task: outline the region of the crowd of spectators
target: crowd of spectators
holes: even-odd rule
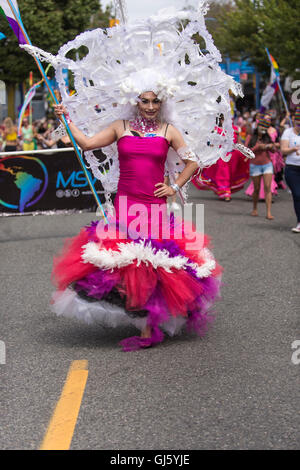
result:
[[[51,133],[57,126],[55,119],[45,117],[30,124],[28,117],[24,118],[22,124],[21,133],[18,137],[17,124],[13,122],[11,118],[7,117],[0,124],[0,152],[52,149],[71,146],[70,139],[66,136],[56,142],[51,138]],[[235,119],[235,124],[239,129],[239,141],[245,143],[248,136],[253,134],[257,126],[259,111],[246,111],[243,113],[237,112]],[[276,110],[272,109],[267,112],[271,117],[272,127],[276,129],[278,134],[279,139],[285,130],[290,127],[289,117],[293,117],[288,113],[279,114]]]
[[[280,113],[273,108],[263,112],[256,110],[235,113],[234,123],[238,134],[238,141],[253,150],[256,158],[250,163],[250,175],[252,182],[245,193],[253,197],[253,208],[252,215],[257,216],[257,203],[259,198],[265,199],[267,207],[267,218],[273,220],[271,212],[272,195],[277,194],[277,189],[286,189],[285,181],[287,182],[293,196],[298,225],[292,230],[300,234],[300,197],[299,188],[300,180],[299,167],[300,143],[299,139],[300,123],[300,107],[294,112]],[[19,133],[17,126],[10,117],[6,117],[0,124],[0,152],[29,151],[61,148],[73,146],[68,136],[61,137],[57,140],[53,139],[52,133],[58,125],[56,119],[44,118],[31,123],[27,116],[23,119],[21,128]],[[288,134],[291,130],[292,135]]]
[[[46,117],[42,119],[33,121],[31,125],[27,117],[23,119],[20,133],[18,134],[18,130],[17,125],[10,117],[6,117],[0,124],[0,151],[3,152],[40,150],[62,148],[72,146],[68,136],[61,137],[58,141],[53,140],[51,135],[53,130],[58,126],[57,122],[53,119],[47,119]]]
[[[285,189],[287,184],[292,195],[297,219],[297,226],[291,229],[294,233],[300,233],[300,113],[300,105],[298,105],[294,111],[281,114],[272,109],[261,112],[246,112],[242,115],[236,116],[236,123],[238,127],[240,140],[242,142],[253,151],[255,155],[255,159],[250,162],[250,176],[252,180],[251,184],[247,189],[246,194],[251,195],[253,199],[253,210],[251,215],[258,216],[257,203],[260,197],[266,200],[267,212],[267,219],[274,219],[271,213],[272,195],[277,194],[277,189]]]
[[[240,141],[244,143],[246,142],[248,136],[253,134],[256,128],[257,128],[259,115],[262,114],[257,110],[250,111],[246,111],[243,113],[237,111],[235,118],[235,124],[239,129],[239,133]],[[293,116],[293,112],[284,112],[280,113],[275,109],[271,109],[264,112],[271,117],[271,123],[272,127],[276,129],[279,137],[280,138],[284,131],[291,126],[290,120]]]

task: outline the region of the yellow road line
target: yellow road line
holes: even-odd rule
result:
[[[82,399],[84,392],[88,375],[88,361],[84,360],[73,361],[69,369],[65,384],[58,402],[41,445],[40,450],[68,450],[70,447],[78,416]]]

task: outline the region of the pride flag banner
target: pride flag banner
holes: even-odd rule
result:
[[[23,34],[13,14],[9,5],[8,1],[4,0],[0,0],[0,14],[5,17],[8,21],[12,29],[18,40],[19,44],[25,44],[27,43]],[[18,5],[16,0],[10,0],[13,5],[17,13],[19,14],[19,10]]]
[[[260,113],[264,113],[269,106],[275,94],[275,93],[279,91],[279,87],[277,77],[275,71],[271,67],[271,72],[270,81],[269,83],[265,89],[261,98],[261,104]]]
[[[284,95],[280,81],[279,67],[277,62],[274,58],[270,53],[268,49],[269,48],[266,48],[266,52],[268,56],[271,66],[271,83],[270,87],[273,88],[273,94],[275,94],[275,92],[279,90],[283,101],[286,112],[288,113],[289,111],[288,105]],[[291,118],[290,119],[290,124],[292,128],[293,126]]]
[[[19,12],[18,5],[16,0],[0,0],[0,12],[8,21],[18,39],[20,46],[27,44],[32,45],[31,41],[24,26]],[[70,129],[65,116],[62,116],[62,120],[65,127],[70,138],[79,162],[86,177],[89,185],[94,196],[98,206],[101,210],[106,222],[109,223],[106,215],[91,178],[72,133]],[[44,69],[40,61],[37,57],[34,57],[39,70],[47,86],[53,101],[58,105],[58,100],[54,93]]]
[[[279,68],[278,64],[274,58],[271,54],[269,54],[271,63],[274,71],[277,77],[278,75],[279,77]]]
[[[20,111],[18,119],[18,136],[21,136],[22,130],[21,131],[22,125],[22,121],[24,117],[26,109],[35,95],[37,88],[41,85],[44,80],[43,78],[42,80],[32,86],[28,91],[25,97],[24,102]]]
[[[4,83],[1,79],[0,81],[0,105],[5,105],[6,103],[6,90],[5,81]]]

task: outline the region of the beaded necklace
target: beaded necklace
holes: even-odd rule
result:
[[[159,129],[160,123],[157,119],[148,119],[139,115],[133,120],[129,121],[130,127],[134,130],[143,134],[154,132],[155,132]]]

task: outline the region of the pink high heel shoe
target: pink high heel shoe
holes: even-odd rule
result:
[[[123,347],[122,348],[124,352],[135,351],[141,349],[148,348],[157,344],[163,341],[164,337],[164,335],[158,327],[153,327],[152,329],[152,333],[151,337],[147,338],[144,338],[140,336],[135,336],[127,338],[123,339],[125,340],[120,341],[119,345]]]

